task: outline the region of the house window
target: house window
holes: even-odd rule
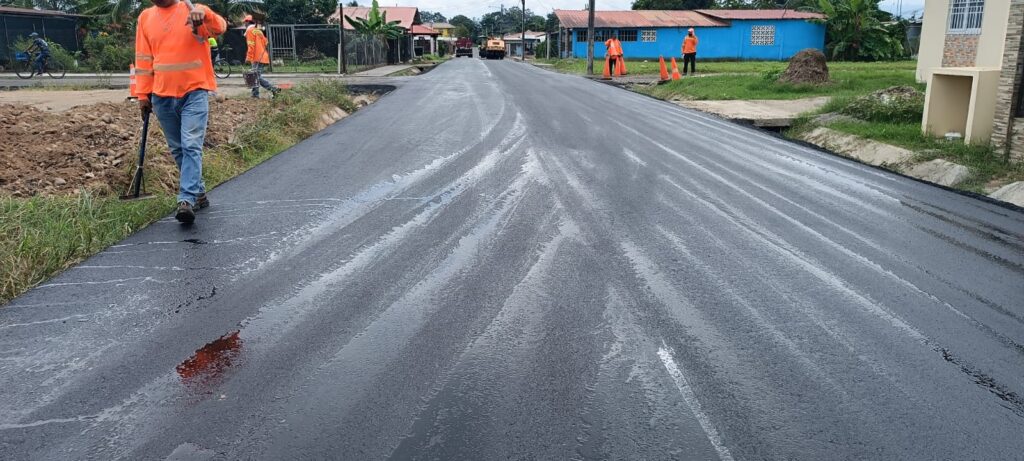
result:
[[[585,30],[577,30],[576,32],[577,42],[587,42],[587,30],[583,29]]]
[[[632,30],[629,29],[625,30],[619,30],[618,35],[620,42],[636,42],[638,37],[638,31],[634,29]]]
[[[751,45],[756,46],[774,46],[775,42],[775,25],[762,25],[760,26],[753,26],[751,30]]]
[[[613,37],[612,31],[607,29],[595,29],[594,38],[595,43],[602,43]]]
[[[651,29],[646,30],[641,30],[641,42],[657,42],[657,30]]]
[[[950,8],[948,32],[956,34],[977,34],[981,32],[981,28],[984,9],[984,0],[952,0]]]

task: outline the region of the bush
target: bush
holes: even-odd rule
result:
[[[336,106],[350,113],[354,112],[357,108],[350,98],[347,87],[342,83],[335,80],[323,79],[316,79],[295,87],[293,91],[281,93],[280,97],[291,94],[298,97],[306,98]]]
[[[68,51],[59,44],[50,40],[46,40],[50,47],[51,61],[56,61],[63,65],[66,70],[71,70],[77,67],[77,56]],[[14,43],[14,50],[19,51],[25,51],[31,44],[31,40],[20,36]]]
[[[871,122],[912,123],[921,123],[924,104],[924,95],[916,90],[892,93],[890,89],[854,99],[839,111],[840,113],[863,120]]]
[[[134,48],[131,41],[118,36],[101,33],[95,36],[88,35],[84,42],[84,47],[88,56],[86,62],[89,67],[96,71],[127,71],[134,60]]]

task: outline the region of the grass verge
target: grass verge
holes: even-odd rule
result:
[[[13,198],[0,196],[0,304],[5,303],[21,293],[170,213],[176,204],[172,195],[160,195],[148,201],[123,202],[114,197],[95,197],[88,193],[76,198],[58,197]],[[337,106],[350,113],[356,110],[344,85],[335,81],[317,80],[297,86],[294,90],[283,93],[265,108],[255,123],[238,129],[234,143],[204,153],[204,179],[211,188],[248,170],[314,133],[319,116],[330,106]]]
[[[901,63],[833,63],[830,70],[832,82],[825,85],[798,85],[776,82],[778,73],[782,68],[768,70],[757,74],[712,75],[675,81],[661,85],[637,88],[637,90],[661,99],[724,100],[760,99],[779,100],[824,96],[842,99],[851,98],[889,87],[905,85],[923,89],[922,85],[916,83],[914,70]]]
[[[917,153],[914,162],[921,162],[937,159],[942,159],[968,167],[972,174],[970,179],[955,186],[960,189],[982,194],[986,193],[986,186],[995,181],[1002,183],[1024,180],[1024,164],[1009,162],[989,145],[970,145],[959,142],[948,142],[942,139],[923,135],[920,123],[906,122],[901,123],[883,122],[844,122],[829,123],[829,128],[868,139],[909,149]]]

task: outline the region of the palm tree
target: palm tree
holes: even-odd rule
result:
[[[901,56],[903,51],[902,41],[894,36],[882,23],[878,6],[879,0],[819,0],[819,9],[828,16],[827,25],[829,37],[828,47],[834,59],[856,60],[860,59],[883,60],[895,59]]]
[[[377,0],[373,0],[370,10],[366,18],[356,18],[346,15],[345,19],[355,30],[360,38],[352,43],[361,43],[364,50],[364,55],[373,55],[369,59],[371,64],[377,64],[383,62],[382,56],[376,55],[382,49],[385,55],[389,48],[389,40],[402,38],[404,31],[399,25],[400,21],[387,21],[386,12],[381,13]]]

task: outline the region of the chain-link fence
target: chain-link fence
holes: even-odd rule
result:
[[[274,72],[297,72],[334,73],[338,71],[340,32],[336,24],[275,24],[267,26],[267,33]],[[371,68],[397,62],[403,59],[408,59],[408,39],[388,40],[356,33],[350,30],[345,30],[345,47],[346,71],[350,74]]]

